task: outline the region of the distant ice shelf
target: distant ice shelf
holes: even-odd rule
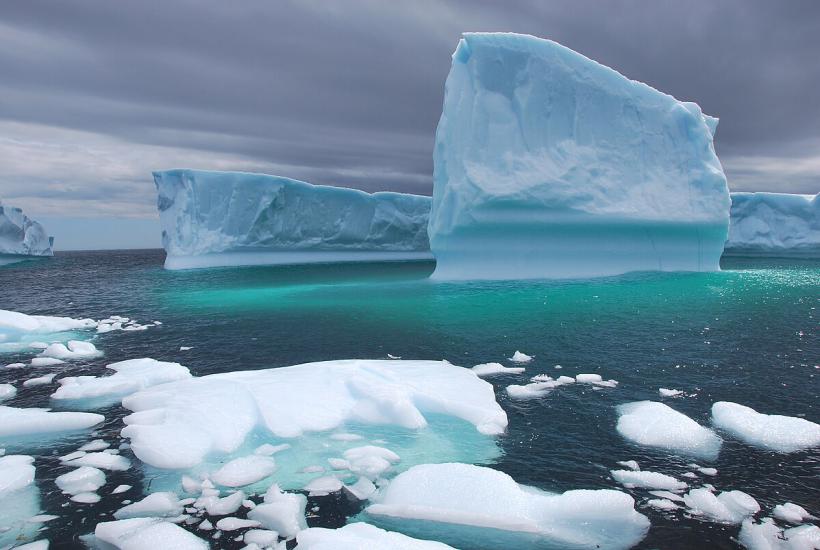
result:
[[[729,222],[730,202],[726,179],[712,143],[718,119],[703,114],[698,105],[681,101],[625,76],[552,41],[510,33],[465,33],[453,55],[434,151],[434,189],[428,234],[437,263],[434,279],[490,279],[563,278],[611,275],[640,270],[679,271],[718,271]]]
[[[3,204],[0,199],[0,266],[36,257],[48,257],[53,256],[53,237],[49,237],[41,224],[27,217],[20,208],[12,207]]]
[[[724,253],[728,256],[809,257],[820,257],[820,195],[808,195],[760,192],[754,193],[737,192],[731,194],[732,203],[729,234]]]
[[[251,173],[203,171],[182,169],[154,173],[162,231],[162,241],[167,253],[166,268],[179,269],[240,265],[431,260],[427,230],[431,198],[422,196],[388,192],[369,193],[351,189],[315,185],[283,177]]]

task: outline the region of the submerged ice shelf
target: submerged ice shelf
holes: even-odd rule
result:
[[[726,180],[712,144],[718,120],[703,114],[695,103],[686,103],[626,77],[552,41],[508,33],[466,33],[454,53],[434,149],[434,190],[429,232],[436,263],[435,279],[499,279],[583,277],[616,274],[638,270],[687,271],[716,271],[727,233],[730,201]]]
[[[53,242],[53,237],[48,236],[42,225],[24,215],[21,209],[4,205],[0,199],[0,265],[11,263],[31,257],[48,257],[53,256],[52,246]]]
[[[167,253],[166,268],[177,269],[234,265],[283,264],[431,259],[427,230],[430,207],[430,197],[389,192],[369,193],[352,189],[315,185],[283,177],[250,173],[189,170],[154,172],[164,247]]]
[[[725,247],[724,254],[730,256],[807,257],[820,257],[820,195],[807,195],[763,192],[753,193],[736,192],[731,194],[732,205],[731,210],[729,235]]]

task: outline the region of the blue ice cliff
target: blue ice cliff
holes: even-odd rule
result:
[[[795,257],[820,257],[820,195],[806,195],[762,192],[754,193],[737,192],[730,195],[732,200],[729,235],[725,248],[725,255],[748,256]]]
[[[430,205],[430,197],[388,192],[368,193],[352,189],[315,185],[287,178],[253,173],[188,170],[154,171],[162,233],[163,245],[167,253],[165,268],[174,269],[234,265],[279,264],[431,259],[427,230]]]
[[[636,270],[687,271],[717,271],[729,224],[730,199],[726,179],[712,143],[718,120],[703,114],[697,104],[679,101],[551,41],[511,33],[468,33],[459,41],[447,80],[443,112],[438,125],[434,154],[434,191],[429,227],[431,247],[437,261],[435,279],[504,279],[581,277],[617,274]]]
[[[5,206],[0,200],[0,266],[33,257],[48,257],[53,256],[52,246],[53,242],[53,237],[48,236],[42,225],[24,215],[20,208]]]

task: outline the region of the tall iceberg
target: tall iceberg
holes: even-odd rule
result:
[[[239,265],[408,260],[432,259],[427,234],[427,226],[430,209],[430,197],[388,192],[368,193],[352,189],[315,185],[283,177],[251,173],[206,171],[182,169],[154,172],[164,247],[167,253],[165,267],[171,269]]]
[[[820,257],[820,195],[808,195],[760,192],[756,193],[737,192],[730,195],[732,201],[729,233],[725,248],[725,255],[744,256],[798,257]]]
[[[0,266],[33,257],[48,257],[53,256],[53,237],[49,237],[42,225],[24,215],[20,208],[5,206],[0,199]]]
[[[444,106],[437,130],[434,157],[434,188],[429,234],[437,265],[435,279],[498,279],[582,277],[617,274],[638,270],[718,270],[729,221],[730,198],[723,170],[712,145],[718,119],[703,114],[698,105],[679,101],[551,41],[510,33],[466,33],[459,42],[446,83]]]

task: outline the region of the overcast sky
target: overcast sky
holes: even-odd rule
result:
[[[323,184],[430,194],[432,183],[432,147],[452,52],[462,31],[516,31],[552,39],[682,100],[696,101],[706,112],[721,118],[715,142],[732,190],[769,190],[811,193],[820,192],[820,2],[812,0],[632,1],[523,1],[245,0],[143,0],[125,3],[106,0],[25,0],[0,2],[0,197],[58,225],[65,218],[98,218],[84,238],[81,224],[72,226],[79,246],[95,247],[105,219],[139,218],[122,246],[159,243],[151,170],[184,167],[263,171]]]

